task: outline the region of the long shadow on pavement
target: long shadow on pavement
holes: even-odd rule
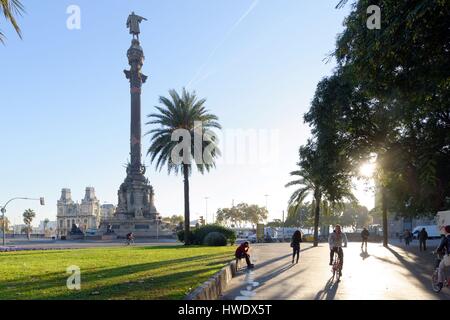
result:
[[[424,288],[431,291],[431,275],[433,268],[432,259],[428,258],[427,260],[425,256],[415,256],[417,260],[415,263],[409,262],[401,255],[395,250],[389,246],[387,248],[397,259],[409,272],[420,281]],[[450,296],[444,295],[439,295],[439,299],[448,300]]]
[[[333,282],[334,278],[333,275],[327,282],[324,288],[317,293],[315,299],[313,300],[332,300],[335,298],[337,291],[339,283],[339,282],[334,281]]]
[[[286,263],[280,267],[258,276],[253,280],[258,283],[258,287],[260,287],[270,280],[275,278],[292,268],[295,264],[290,263]],[[257,268],[265,267],[274,263],[280,260],[290,258],[292,257],[292,253],[289,253],[257,264]],[[244,282],[237,287],[233,292],[239,292],[248,285]],[[315,247],[311,246],[300,250],[301,253]],[[229,299],[234,295],[232,294],[228,295],[228,294],[224,296],[223,295],[223,299]],[[288,278],[298,275],[302,271],[300,270]],[[244,271],[243,273],[239,272],[241,275],[251,271]],[[300,264],[302,259],[300,254]],[[282,280],[284,281],[288,279]]]
[[[291,253],[281,256],[265,261],[261,263],[257,263],[256,266],[258,268],[260,268],[271,264],[277,261],[288,258],[288,257],[292,257],[292,253]],[[308,250],[314,247],[312,247],[312,246],[304,249],[302,249],[300,251],[300,253]],[[301,253],[300,255],[300,262],[301,260]]]
[[[260,285],[262,285],[269,280],[270,280],[276,277],[292,268],[295,265],[291,263],[287,263],[276,269],[270,272],[255,278],[256,281],[260,283]]]

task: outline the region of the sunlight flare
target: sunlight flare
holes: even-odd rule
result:
[[[359,170],[359,171],[361,175],[368,178],[372,177],[375,171],[375,163],[366,163],[362,165],[361,166]]]

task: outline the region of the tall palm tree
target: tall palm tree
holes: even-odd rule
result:
[[[32,209],[28,209],[24,211],[23,216],[23,220],[27,227],[27,236],[29,240],[31,231],[32,230],[31,225],[33,218],[35,218],[36,214],[35,213]]]
[[[21,31],[20,27],[19,27],[15,18],[16,16],[20,15],[25,11],[23,6],[19,0],[0,0],[0,11],[2,11],[5,17],[7,21],[8,19],[19,36],[21,38],[22,38]],[[4,43],[4,38],[5,38],[4,34],[0,31],[0,42]]]
[[[314,177],[312,170],[308,170],[312,167],[306,168],[300,167],[300,169],[291,172],[290,175],[296,178],[296,179],[286,184],[286,187],[294,186],[298,186],[298,189],[294,191],[289,200],[289,205],[293,207],[294,212],[296,212],[307,196],[312,194],[314,199],[314,246],[318,246],[318,230],[320,215],[320,206],[322,199],[322,191],[319,180]]]
[[[170,98],[160,96],[159,100],[162,106],[156,106],[158,113],[147,115],[151,120],[145,124],[150,125],[159,125],[160,127],[153,129],[146,133],[151,135],[151,144],[148,150],[147,154],[151,156],[151,162],[156,161],[156,168],[160,170],[166,165],[169,174],[173,171],[175,174],[182,173],[184,178],[184,203],[185,245],[190,244],[189,234],[190,224],[189,181],[189,177],[192,172],[193,165],[195,165],[200,173],[208,171],[215,166],[214,159],[221,154],[217,146],[218,141],[214,134],[210,129],[215,128],[221,129],[217,116],[208,112],[204,105],[206,101],[205,99],[198,99],[195,92],[189,93],[184,87],[181,96],[174,90],[169,91]],[[188,147],[176,152],[180,147],[180,143],[187,143],[187,141],[180,140],[178,136],[173,136],[183,132],[191,139]],[[176,156],[181,156],[184,160],[174,159],[174,152]],[[210,151],[204,159],[203,155],[206,150]],[[198,157],[198,152],[202,155],[200,160]]]

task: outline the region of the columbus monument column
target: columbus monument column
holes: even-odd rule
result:
[[[127,175],[118,192],[118,205],[114,217],[105,219],[101,223],[99,233],[103,235],[107,234],[111,236],[123,237],[130,232],[134,233],[136,237],[154,237],[156,233],[158,213],[154,204],[154,191],[147,178],[145,178],[145,167],[142,163],[141,144],[141,89],[147,78],[141,71],[144,60],[144,53],[139,40],[139,35],[140,31],[139,24],[146,19],[133,13],[129,16],[126,24],[133,37],[131,41],[131,45],[127,52],[128,63],[130,67],[129,70],[124,70],[125,76],[129,81],[130,85],[131,110],[130,133],[130,162],[128,163],[126,171]],[[170,231],[164,229],[165,225],[159,225],[163,229],[159,231],[159,236],[169,235]]]

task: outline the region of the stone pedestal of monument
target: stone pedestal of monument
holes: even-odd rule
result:
[[[166,224],[161,224],[157,227],[157,220],[153,219],[128,217],[124,219],[117,215],[114,217],[104,221],[109,223],[114,231],[115,236],[118,238],[125,238],[128,233],[132,232],[136,238],[154,238],[158,237],[163,238],[173,238],[173,233]],[[100,233],[107,231],[103,226],[100,229]]]

